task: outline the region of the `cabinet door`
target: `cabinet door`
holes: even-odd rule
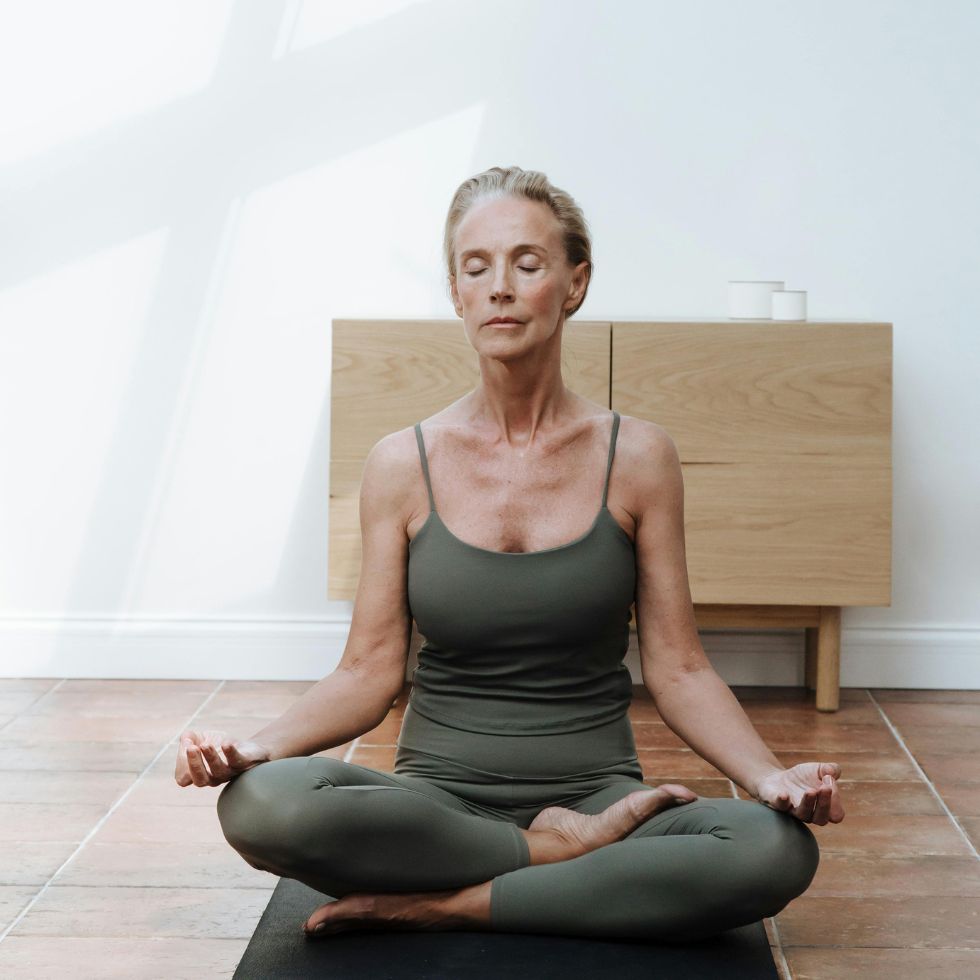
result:
[[[332,321],[331,436],[328,579],[328,599],[354,600],[359,576],[361,544],[358,505],[363,462],[373,445],[386,435],[425,420],[475,388],[480,380],[478,356],[465,335],[461,319],[428,320],[390,319],[385,320],[345,319]],[[563,327],[562,373],[565,384],[577,393],[608,407],[610,387],[610,323],[572,320]]]
[[[649,419],[665,427],[678,446],[684,473],[687,564],[694,602],[706,604],[889,605],[891,578],[891,395],[892,324],[827,321],[790,324],[773,321],[681,321],[613,322],[612,407],[621,413]]]

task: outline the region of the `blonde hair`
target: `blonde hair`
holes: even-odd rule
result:
[[[447,215],[444,234],[444,258],[449,280],[455,277],[455,240],[458,227],[466,212],[478,201],[508,195],[545,203],[559,221],[567,260],[573,267],[584,261],[588,262],[588,276],[585,290],[579,303],[564,315],[567,320],[584,304],[593,271],[590,231],[582,210],[567,192],[552,185],[544,172],[529,171],[513,166],[508,168],[494,167],[467,179],[455,191]]]

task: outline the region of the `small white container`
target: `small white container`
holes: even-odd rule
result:
[[[774,290],[771,294],[771,316],[773,320],[796,321],[805,321],[807,317],[807,292],[802,290]]]
[[[743,319],[772,319],[772,293],[776,290],[783,290],[785,281],[729,281],[728,305],[730,318]]]

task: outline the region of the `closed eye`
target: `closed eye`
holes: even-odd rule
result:
[[[466,275],[473,277],[478,275],[485,271],[485,269],[478,270],[472,271],[467,271]],[[519,267],[518,268],[526,272],[535,272],[540,270],[537,268]]]

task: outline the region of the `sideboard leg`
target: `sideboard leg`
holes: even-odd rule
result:
[[[817,665],[818,631],[817,627],[805,627],[804,631],[805,651],[805,688],[810,691],[815,691],[817,686]]]
[[[836,606],[821,606],[817,640],[816,671],[816,708],[822,711],[838,711],[839,705],[841,608]]]

